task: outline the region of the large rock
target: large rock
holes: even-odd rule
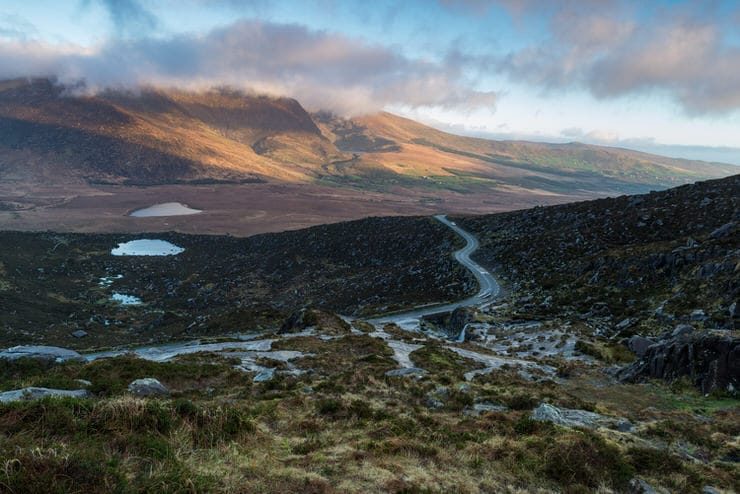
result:
[[[415,367],[411,367],[407,368],[403,368],[390,370],[384,374],[389,377],[394,377],[415,376],[419,377],[427,374],[427,371],[423,369]]]
[[[621,418],[606,417],[597,413],[582,410],[562,408],[556,407],[550,404],[542,403],[532,411],[531,417],[533,420],[550,422],[565,427],[575,427],[590,428],[607,427],[624,431],[629,431],[632,427],[631,423],[625,419]]]
[[[628,348],[640,358],[644,356],[647,351],[647,349],[655,343],[655,341],[649,338],[644,337],[637,335],[630,337],[627,343]]]
[[[451,312],[446,329],[451,336],[456,337],[460,335],[460,334],[467,325],[475,320],[476,309],[472,307],[458,307]]]
[[[679,332],[675,336],[650,346],[640,360],[620,370],[617,375],[620,380],[628,382],[637,382],[650,378],[657,378],[670,381],[687,376],[704,394],[716,390],[723,390],[736,393],[740,376],[740,338],[712,332],[697,332],[689,333]]]
[[[128,385],[128,391],[135,395],[140,397],[157,396],[166,396],[170,393],[167,387],[165,386],[155,378],[141,378],[143,379],[138,379],[132,382]]]
[[[51,346],[15,346],[0,352],[0,359],[14,360],[22,358],[29,358],[60,363],[70,361],[84,361],[84,357],[74,350]]]
[[[293,313],[286,319],[278,332],[280,334],[299,332],[308,328],[315,328],[320,334],[337,335],[343,335],[351,332],[351,325],[335,314],[317,309],[303,308]]]
[[[67,397],[82,398],[90,396],[90,392],[84,389],[74,390],[65,390],[37,387],[28,387],[20,389],[8,391],[0,393],[0,403],[6,403],[15,401],[32,400],[48,397]]]

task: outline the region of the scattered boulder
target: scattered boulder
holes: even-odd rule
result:
[[[128,386],[128,391],[138,397],[161,396],[166,396],[170,394],[170,390],[155,378],[143,378],[132,381]]]
[[[474,403],[471,407],[467,407],[463,410],[463,414],[470,416],[479,416],[485,413],[498,412],[503,412],[508,411],[508,407],[501,405],[499,405],[486,401]]]
[[[660,494],[652,486],[645,481],[641,479],[637,478],[632,478],[629,483],[629,494]]]
[[[708,319],[708,317],[703,309],[697,309],[692,311],[690,315],[690,319],[693,321],[703,321],[707,319]]]
[[[627,342],[627,347],[640,358],[648,351],[646,350],[656,342],[652,339],[637,335],[636,335],[629,338]]]
[[[29,358],[60,363],[70,361],[84,361],[84,357],[76,351],[59,347],[35,345],[37,346],[18,346],[12,347],[0,352],[0,359],[14,360],[22,358]]]
[[[79,330],[77,330],[71,333],[71,337],[72,336],[76,338],[81,338],[87,336],[88,334],[87,332],[81,329]]]
[[[672,337],[649,347],[641,359],[619,370],[617,375],[620,380],[628,382],[637,382],[650,378],[655,378],[671,381],[687,376],[704,394],[717,390],[729,391],[734,394],[738,388],[740,377],[740,339],[731,335],[708,332],[703,333],[679,331],[679,327],[672,333]]]
[[[308,328],[315,327],[321,334],[336,335],[350,334],[351,330],[351,325],[335,314],[317,309],[303,308],[293,313],[285,321],[278,332],[280,334],[299,332]]]
[[[721,226],[710,233],[710,238],[721,238],[727,236],[735,230],[736,224],[735,222],[730,222]]]
[[[693,326],[686,324],[677,325],[671,334],[671,337],[676,338],[684,336],[688,336],[694,332]]]
[[[590,428],[607,427],[619,430],[625,432],[632,429],[632,424],[625,419],[607,417],[596,413],[583,410],[560,408],[542,402],[538,407],[533,410],[531,417],[533,420],[549,422],[566,427],[577,427]]]
[[[458,337],[464,329],[466,325],[474,321],[476,313],[476,309],[472,307],[458,307],[452,311],[446,325],[447,333],[452,337]]]
[[[84,398],[90,396],[90,392],[84,389],[74,390],[66,390],[38,387],[28,387],[20,389],[8,391],[0,393],[0,403],[5,403],[17,401],[33,400],[48,397],[65,397]]]
[[[253,382],[263,382],[270,381],[274,377],[275,373],[275,368],[267,368],[254,375]]]
[[[392,377],[417,376],[419,377],[428,374],[426,370],[416,367],[409,367],[407,368],[403,368],[390,370],[385,373],[385,376]]]
[[[444,407],[444,403],[440,400],[432,396],[428,396],[425,402],[425,404],[428,408],[436,410],[436,409],[440,409]]]

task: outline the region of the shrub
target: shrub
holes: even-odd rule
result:
[[[624,489],[629,481],[634,475],[634,469],[621,454],[617,446],[608,443],[601,437],[591,433],[573,433],[550,443],[548,448],[544,455],[544,473],[551,479],[564,486],[574,486],[578,485],[593,489],[597,488],[602,482],[606,482],[618,489]]]

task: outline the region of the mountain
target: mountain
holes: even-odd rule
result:
[[[646,191],[650,188],[664,188],[702,179],[726,176],[737,172],[737,166],[669,158],[630,150],[578,143],[554,144],[519,141],[497,141],[450,134],[386,112],[350,120],[339,119],[325,114],[317,114],[316,119],[338,148],[343,151],[356,153],[365,167],[371,164],[404,176],[423,176],[449,182],[455,181],[473,187],[488,183],[491,189],[499,187],[518,187],[526,189],[543,189],[552,193],[587,191],[594,193],[602,191]]]
[[[271,181],[349,186],[383,191],[398,188],[455,191],[460,193],[530,191],[540,194],[598,195],[661,188],[735,173],[733,166],[667,158],[628,150],[580,144],[549,144],[513,141],[496,141],[452,135],[386,112],[347,120],[322,112],[311,115],[294,99],[260,96],[223,88],[199,92],[170,89],[143,88],[135,92],[109,90],[93,95],[43,79],[3,81],[0,85],[0,180],[38,179],[133,184]]]
[[[193,181],[245,181],[267,178],[280,181],[309,181],[320,164],[341,155],[320,132],[310,117],[296,100],[249,95],[226,89],[216,89],[201,93],[145,88],[137,92],[108,91],[94,96],[72,95],[69,89],[41,79],[29,81],[6,81],[0,85],[0,151],[4,164],[1,179],[47,178],[116,183],[173,183]]]

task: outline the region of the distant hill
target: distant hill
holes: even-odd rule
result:
[[[347,120],[325,113],[309,114],[296,100],[248,94],[230,89],[215,89],[203,92],[144,88],[136,92],[112,91],[86,96],[46,79],[0,81],[0,180],[145,185],[179,183],[250,182],[265,181],[320,184],[397,193],[399,189],[443,190],[459,193],[507,193],[578,197],[642,191],[730,175],[738,170],[730,165],[667,158],[629,150],[578,144],[549,144],[513,141],[496,141],[452,135],[386,112]]]
[[[543,189],[554,193],[586,191],[636,192],[654,188],[664,188],[708,178],[718,178],[737,173],[740,168],[731,165],[669,158],[631,150],[578,143],[556,144],[519,141],[501,141],[453,135],[386,112],[350,120],[339,119],[325,114],[317,114],[315,118],[340,151],[359,153],[363,163],[385,168],[401,175],[436,177],[444,181],[481,185],[487,181],[495,181],[499,187],[520,187],[526,189]]]

